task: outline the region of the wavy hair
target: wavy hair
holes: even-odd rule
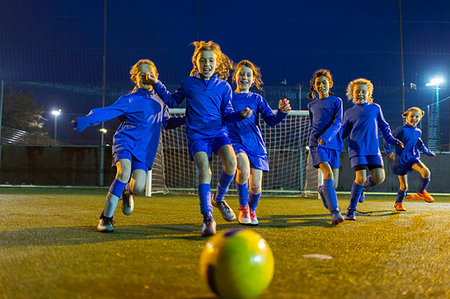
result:
[[[420,115],[420,119],[424,116],[425,112],[421,109],[417,107],[410,107],[410,108],[403,113],[402,112],[402,117],[405,118],[409,115],[410,112],[415,111],[419,113]]]
[[[328,79],[329,83],[333,81],[332,76],[330,71],[326,69],[319,69],[315,71],[311,80],[310,81],[310,88],[309,86],[310,93],[308,94],[308,98],[311,99],[315,99],[315,97],[314,90],[315,92],[314,86],[315,80],[317,77],[324,76]],[[330,91],[329,94],[331,95],[335,94],[334,93]]]
[[[212,41],[204,42],[206,41],[195,41],[191,44],[195,46],[194,55],[193,53],[192,60],[193,68],[190,73],[191,76],[195,75],[200,73],[198,69],[196,61],[202,50],[203,51],[211,51],[215,54],[216,58],[216,63],[217,65],[215,70],[215,74],[217,74],[220,79],[227,80],[230,74],[230,72],[233,68],[233,63],[230,58],[223,53],[219,45]]]
[[[138,76],[139,72],[139,71],[138,67],[143,64],[147,64],[148,65],[155,70],[155,74],[157,78],[159,77],[159,73],[158,72],[155,63],[148,59],[141,59],[131,67],[130,72],[130,79],[136,84],[137,82],[136,77]],[[137,87],[136,85],[132,91],[133,93],[137,88]]]
[[[242,60],[236,65],[234,69],[235,69],[233,76],[233,81],[237,83],[238,81],[238,74],[240,70],[241,70],[243,66],[247,67],[251,69],[253,73],[253,77],[254,81],[252,85],[254,84],[258,90],[263,90],[262,85],[263,85],[262,76],[260,70],[261,69],[248,60]]]
[[[349,83],[346,90],[346,94],[348,99],[353,101],[353,103],[356,103],[352,96],[353,92],[354,89],[356,85],[364,84],[366,85],[368,90],[368,94],[367,101],[371,103],[373,103],[373,92],[374,88],[373,84],[370,80],[363,78],[359,78],[354,80]]]

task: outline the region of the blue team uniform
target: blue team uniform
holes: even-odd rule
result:
[[[186,98],[186,131],[191,159],[197,151],[204,151],[211,155],[211,150],[216,152],[223,144],[230,144],[225,121],[235,122],[241,119],[238,112],[234,112],[231,102],[232,96],[232,90],[230,85],[225,81],[218,78],[216,74],[212,76],[209,80],[204,80],[201,75],[197,75],[186,77],[174,93],[170,93],[160,81],[154,85],[155,90],[165,103],[171,107],[176,107]]]
[[[121,97],[113,104],[107,107],[92,109],[88,115],[77,118],[77,124],[76,131],[80,132],[90,126],[118,117],[122,121],[114,136],[112,149],[114,166],[119,159],[127,158],[133,161],[133,169],[140,169],[147,170],[152,168],[155,158],[159,141],[161,128],[161,124],[168,125],[168,121],[169,117],[168,108],[157,94],[153,91],[148,91],[141,89],[137,89],[136,91]],[[173,118],[179,123],[173,127],[180,125],[183,121],[183,118]]]
[[[379,148],[378,134],[378,130],[380,130],[384,138],[389,144],[395,145],[400,141],[393,137],[388,123],[385,120],[381,108],[378,104],[367,102],[363,104],[356,104],[344,113],[344,118],[342,134],[344,140],[348,135],[348,154],[351,161],[351,166],[352,168],[359,165],[375,165],[384,166]]]
[[[286,118],[287,114],[280,111],[278,111],[275,115],[267,102],[261,95],[251,92],[247,93],[233,93],[232,103],[234,110],[239,111],[249,108],[253,110],[253,113],[250,117],[234,123],[227,123],[230,139],[236,154],[243,152],[248,156],[251,168],[258,169],[264,171],[269,171],[269,167],[267,159],[267,153],[265,144],[261,132],[259,121],[259,115],[261,115],[265,122],[270,126],[274,126],[282,121]]]
[[[307,106],[310,113],[311,125],[311,131],[309,141],[309,145],[313,164],[316,168],[322,162],[329,162],[331,167],[335,169],[339,168],[339,155],[343,148],[341,132],[342,120],[342,100],[339,98],[334,96],[330,96],[322,99],[314,99],[309,102]],[[318,140],[320,139],[324,140],[326,144],[318,146]]]
[[[435,154],[426,147],[420,137],[422,133],[420,129],[416,127],[407,124],[403,126],[398,128],[393,131],[393,136],[399,139],[404,145],[404,149],[399,146],[395,146],[395,153],[393,165],[393,170],[394,174],[399,175],[405,175],[412,171],[412,166],[420,162],[420,154],[419,150],[426,154],[430,156],[435,156]],[[388,154],[392,153],[392,149],[388,144],[384,144]]]

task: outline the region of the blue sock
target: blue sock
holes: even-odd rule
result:
[[[377,185],[373,180],[371,175],[370,175],[368,176],[367,176],[366,180],[363,186],[364,187],[371,187]]]
[[[396,203],[400,202],[404,202],[403,201],[406,195],[406,191],[401,191],[403,190],[399,189],[398,190],[397,196]]]
[[[229,175],[222,171],[221,176],[220,174],[219,181],[217,186],[216,197],[216,201],[222,201],[225,195],[225,194],[228,190],[228,188],[234,177],[234,173],[233,175]]]
[[[419,184],[419,186],[417,190],[418,193],[423,193],[426,189],[430,182],[430,178],[425,178],[427,179],[420,177]]]
[[[110,193],[120,198],[122,195],[123,191],[125,188],[127,184],[120,181],[118,179],[114,179],[114,180],[110,186],[109,190],[109,194]]]
[[[236,180],[236,186],[239,202],[240,206],[243,207],[247,205],[248,205],[248,181],[244,184],[239,184]]]
[[[365,186],[360,185],[355,182],[353,182],[351,190],[351,196],[350,203],[348,209],[355,210],[356,210],[359,199],[363,191],[364,187]]]
[[[211,197],[210,184],[199,184],[198,187],[198,193],[200,205],[201,214],[206,215],[212,212]]]
[[[253,193],[249,192],[249,199],[248,201],[250,209],[254,211],[258,205],[261,194],[262,193],[255,194],[251,194]]]
[[[337,210],[338,210],[338,204],[336,192],[334,189],[334,180],[332,179],[324,179],[323,182],[323,194],[327,202],[328,207],[331,213]]]

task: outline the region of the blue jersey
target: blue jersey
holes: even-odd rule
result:
[[[153,91],[146,91],[138,88],[136,91],[121,97],[113,104],[107,107],[92,109],[88,115],[77,118],[76,132],[80,132],[90,126],[118,117],[122,121],[114,135],[112,151],[115,162],[117,162],[117,152],[127,150],[138,160],[146,164],[150,170],[153,165],[159,142],[161,127],[161,123],[166,125],[169,117],[168,108],[157,94]]]
[[[343,147],[341,134],[342,118],[343,109],[342,111],[342,100],[339,98],[334,96],[330,96],[322,99],[312,99],[307,105],[310,114],[311,124],[311,131],[309,141],[309,147],[318,146],[318,140],[321,139],[326,143],[320,147],[342,151]]]
[[[403,126],[396,129],[392,132],[394,137],[398,138],[404,144],[404,148],[397,145],[395,147],[395,154],[399,157],[401,165],[408,165],[416,161],[420,158],[420,154],[419,150],[430,156],[435,156],[435,154],[426,147],[420,137],[422,133],[420,129],[407,124]],[[387,154],[391,154],[392,150],[388,143],[384,145],[387,151]]]
[[[233,107],[236,111],[240,111],[249,108],[253,110],[253,113],[250,117],[234,123],[227,123],[231,143],[239,143],[245,150],[247,152],[255,156],[266,155],[266,147],[262,137],[259,121],[259,115],[261,115],[264,121],[270,126],[274,126],[284,120],[287,114],[280,111],[278,111],[275,115],[267,102],[261,95],[251,92],[247,93],[233,93],[232,103]]]
[[[399,141],[399,140],[393,137],[388,123],[385,120],[381,108],[378,104],[367,102],[363,104],[356,104],[344,112],[343,134],[343,140],[348,136],[348,154],[350,158],[357,156],[380,155],[378,136],[378,130],[380,130],[385,140],[390,144],[396,145]]]
[[[225,81],[218,78],[216,74],[208,80],[204,80],[200,75],[190,76],[183,79],[177,90],[171,94],[160,81],[154,86],[156,91],[165,103],[171,107],[177,106],[186,98],[186,132],[188,139],[192,140],[209,138],[217,136],[228,136],[228,132],[225,124],[225,120],[233,122],[241,119],[238,112],[235,113],[231,103],[232,95],[231,86]]]

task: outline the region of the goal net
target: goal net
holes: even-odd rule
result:
[[[273,127],[268,126],[261,118],[260,124],[263,136],[267,148],[270,171],[264,173],[262,187],[265,194],[275,193],[280,194],[304,194],[317,191],[318,179],[318,171],[311,166],[308,144],[310,129],[309,111],[290,111],[284,121]],[[196,167],[194,161],[189,160],[187,141],[185,133],[185,125],[171,130],[162,130],[160,142],[154,166],[148,180],[148,196],[153,192],[189,193],[196,194],[198,183]],[[213,155],[211,162],[212,179],[211,188],[215,190],[222,167],[220,160],[217,155]],[[185,109],[170,109],[171,115],[178,116],[184,115]],[[235,194],[235,186],[234,181],[230,186],[229,193]]]

